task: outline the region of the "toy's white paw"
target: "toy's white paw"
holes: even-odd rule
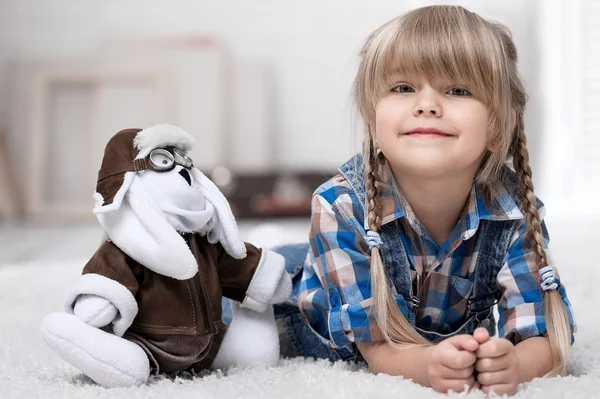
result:
[[[91,326],[81,321],[77,316],[65,313],[53,313],[44,318],[41,325],[41,332],[47,345],[64,360],[85,374],[97,383],[105,387],[127,387],[141,384],[148,380],[150,371],[149,362],[146,354],[142,348],[129,341]]]

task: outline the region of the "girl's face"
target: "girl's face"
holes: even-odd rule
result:
[[[390,81],[389,90],[379,101],[376,108],[376,143],[388,160],[394,173],[404,173],[417,174],[430,177],[436,177],[463,172],[475,173],[479,167],[487,146],[487,127],[489,116],[486,106],[479,100],[473,97],[468,88],[458,82],[440,81],[433,84],[425,79],[395,74]]]

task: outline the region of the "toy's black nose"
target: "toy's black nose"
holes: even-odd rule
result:
[[[191,178],[188,171],[185,169],[181,169],[179,173],[187,182],[191,187]]]

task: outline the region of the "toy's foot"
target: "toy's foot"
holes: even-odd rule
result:
[[[44,318],[41,325],[41,331],[45,341],[51,349],[67,362],[85,374],[97,383],[105,387],[127,387],[141,384],[147,381],[150,373],[150,369],[148,357],[142,348],[134,343],[86,324],[76,316],[65,313],[53,313]]]
[[[233,365],[242,366],[267,366],[276,364],[279,359],[280,352],[278,331],[274,317],[273,307],[269,306],[266,312],[261,313],[240,307],[239,302],[231,301],[232,313],[232,321],[227,330],[216,358],[211,368],[222,368]]]

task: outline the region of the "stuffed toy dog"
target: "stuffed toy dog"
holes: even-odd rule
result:
[[[66,313],[52,313],[42,320],[42,334],[49,347],[65,360],[104,387],[124,387],[142,384],[153,374],[186,371],[197,372],[204,369],[237,365],[271,365],[279,359],[279,342],[271,304],[287,300],[291,289],[291,281],[285,270],[283,257],[272,251],[257,248],[241,240],[228,202],[216,186],[194,166],[186,152],[192,148],[194,138],[180,128],[169,125],[160,125],[144,129],[127,129],[115,134],[107,144],[97,182],[94,212],[105,233],[105,240],[86,265],[66,301]],[[229,326],[221,322],[221,296],[232,299],[233,321]]]

